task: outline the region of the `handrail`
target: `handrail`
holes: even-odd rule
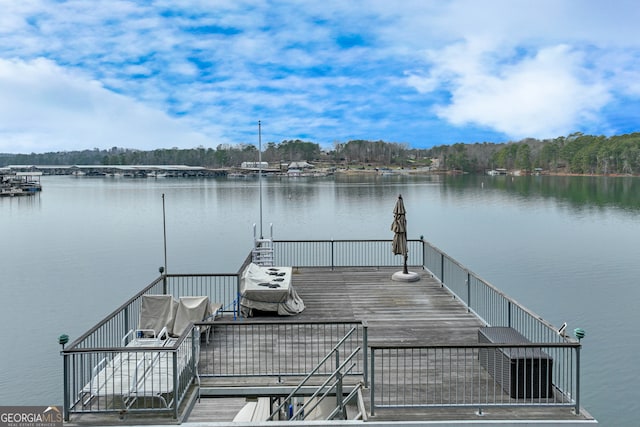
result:
[[[266,420],[273,420],[273,417],[283,409],[286,404],[309,380],[315,373],[319,371],[321,367],[344,343],[357,329],[353,326],[345,335],[333,348],[316,366],[298,385],[283,401],[272,413]],[[344,364],[351,360],[351,358],[361,349],[358,347],[345,362],[338,367],[330,377],[331,378],[342,368]]]
[[[349,373],[357,365],[353,363],[345,370],[344,374],[340,373],[341,368],[342,370],[360,350],[359,346],[351,354],[318,388],[309,398],[309,400],[296,411],[292,414],[292,419],[294,419],[302,413],[303,413],[312,400],[319,395],[321,390],[325,388],[333,378],[338,378],[322,395],[319,400],[317,400],[308,413],[311,413],[327,396],[330,392],[340,386],[342,381],[343,376]],[[340,398],[338,407],[342,408],[347,400],[347,399]],[[286,401],[294,396],[285,398]]]
[[[347,404],[354,398],[355,398],[362,387],[363,385],[362,383],[358,383],[353,389],[342,401],[342,408]],[[332,420],[335,416],[339,414],[341,410],[341,407],[337,407],[332,412],[327,418],[328,420]],[[315,405],[311,410],[315,409]]]

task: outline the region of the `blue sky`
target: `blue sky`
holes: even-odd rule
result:
[[[516,141],[527,137],[552,138],[578,132],[607,136],[638,131],[640,103],[640,8],[635,0],[520,0],[350,0],[297,1],[221,0],[57,0],[0,1],[0,152],[23,153],[121,147],[141,149],[211,147],[221,144],[258,144],[257,121],[262,120],[262,142],[302,139],[331,148],[335,142],[364,139],[403,143],[418,148],[457,143]]]

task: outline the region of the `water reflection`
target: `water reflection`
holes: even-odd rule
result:
[[[498,190],[506,193],[511,197],[516,196],[519,200],[550,199],[577,212],[584,209],[613,207],[634,213],[640,209],[640,180],[636,177],[603,177],[571,176],[475,176],[465,175],[463,176],[445,176],[443,191],[453,193],[458,196],[463,195],[468,195],[481,189],[486,191],[491,190]]]

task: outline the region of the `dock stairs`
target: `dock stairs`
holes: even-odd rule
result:
[[[268,386],[256,384],[240,389],[227,383],[206,386],[202,393],[204,403],[211,398],[215,405],[220,406],[220,400],[231,396],[235,398],[244,397],[246,402],[233,416],[233,422],[256,423],[288,421],[366,420],[366,411],[362,397],[363,381],[357,379],[358,375],[350,375],[356,364],[356,359],[362,350],[360,346],[351,351],[345,348],[346,343],[356,332],[356,328],[351,328],[304,378],[293,383],[284,383]],[[197,406],[189,416],[189,422],[205,419],[205,414],[212,415],[206,404]]]

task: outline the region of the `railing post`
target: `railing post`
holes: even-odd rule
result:
[[[370,375],[371,379],[370,390],[370,415],[373,416],[375,415],[375,349],[372,349],[371,354],[371,371]]]
[[[580,415],[580,356],[581,344],[576,349],[576,385],[575,408],[575,415]]]
[[[176,397],[180,394],[178,387],[179,383],[178,374],[178,369],[177,365],[178,353],[179,350],[172,351],[173,357],[173,361],[172,359],[173,364],[172,368],[173,372],[173,387],[174,393],[173,402],[174,418],[177,420],[179,416],[179,408],[178,397]]]
[[[467,281],[466,279],[467,287],[467,302],[468,312],[472,311],[471,310],[471,276],[469,272],[467,274]]]
[[[332,238],[331,243],[331,268],[333,272],[335,266],[334,251],[334,241]]]
[[[130,328],[129,327],[129,306],[126,306],[124,310],[124,331],[122,332],[123,336],[127,334]]]
[[[445,281],[444,280],[444,253],[441,252],[441,263],[440,268],[441,266],[440,276],[441,286],[444,286]]]
[[[69,401],[70,403],[69,394],[69,364],[68,360],[69,356],[63,353],[63,411],[63,415],[64,421],[69,422]]]
[[[234,310],[238,310],[234,312],[234,320],[236,320],[236,316],[239,319],[241,315],[240,300],[241,293],[240,284],[240,274],[236,275],[236,298],[237,304],[234,304]]]
[[[191,345],[192,343],[191,363],[192,367],[191,368],[192,373],[194,377],[198,378],[197,366],[196,359],[198,350],[196,344],[196,338],[199,342],[200,338],[199,332],[194,325],[192,329],[192,340]],[[198,388],[198,396],[200,396],[200,391]],[[198,386],[199,388],[199,383]]]
[[[363,322],[363,365],[364,383],[364,387],[368,389],[369,382],[368,377],[369,379],[368,358],[368,327],[366,323],[367,322]]]
[[[506,326],[510,327],[512,326],[512,322],[511,317],[512,313],[511,301],[508,301],[508,307],[507,305],[508,314],[507,312],[508,320],[508,325]]]
[[[344,412],[343,391],[343,379],[342,381],[343,375],[338,369],[336,372],[337,377],[336,388],[336,402],[339,409],[341,418],[344,419],[344,415],[345,411]],[[340,365],[340,351],[336,348],[336,370]]]

